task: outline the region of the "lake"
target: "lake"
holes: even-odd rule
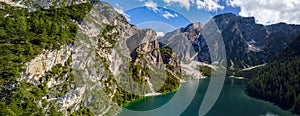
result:
[[[191,90],[195,89],[196,93],[191,102],[186,109],[179,109],[185,104],[180,102],[172,104],[172,107],[167,107],[162,110],[156,110],[154,109],[163,106],[167,103],[175,96],[176,92],[166,94],[158,96],[147,97],[143,99],[131,103],[118,115],[123,116],[171,116],[175,115],[188,116],[198,116],[199,109],[209,84],[210,79],[208,78],[206,79],[192,79],[185,83],[182,83],[180,88],[177,92],[179,92],[179,100],[185,101],[189,97],[194,95]],[[223,88],[218,99],[210,111],[205,115],[210,116],[259,116],[263,115],[270,116],[276,115],[285,116],[293,115],[289,112],[285,111],[274,105],[266,101],[261,100],[250,97],[246,94],[244,90],[246,86],[245,84],[245,80],[242,80],[228,77],[225,81]],[[182,113],[178,115],[177,111]]]

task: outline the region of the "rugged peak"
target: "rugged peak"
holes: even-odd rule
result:
[[[213,19],[217,19],[228,18],[232,18],[230,19],[234,18],[237,18],[241,16],[238,16],[232,13],[223,13],[225,14],[220,14],[213,17]]]
[[[195,22],[197,23],[192,23],[187,26],[188,27],[182,28],[181,27],[181,32],[193,32],[194,31],[199,32],[201,28],[202,30],[203,26],[200,22]]]
[[[156,39],[157,35],[155,31],[151,29],[146,29],[141,31],[144,31],[146,36],[149,36],[145,39],[149,39],[145,41],[153,41],[157,39],[157,37]]]
[[[247,23],[250,24],[255,24],[256,22],[255,23],[255,18],[253,17],[242,17],[242,20]]]
[[[278,23],[271,25],[266,26],[268,27],[272,27],[279,28],[288,27],[290,26],[286,23],[282,22]]]
[[[217,25],[218,25],[221,30],[222,30],[227,27],[230,26],[232,26],[236,24],[241,25],[248,25],[246,26],[253,25],[257,25],[254,17],[244,17],[238,16],[232,13],[226,13],[224,14],[216,15],[213,19]]]
[[[291,42],[291,39],[296,37],[300,32],[300,26],[296,25],[292,25],[284,23],[280,23],[272,25],[265,26],[261,24],[257,24],[254,17],[243,17],[236,15],[232,13],[227,13],[223,14],[217,15],[211,20],[218,26],[219,30],[222,34],[225,46],[229,64],[227,66],[231,67],[231,69],[240,69],[265,63],[271,59],[276,54],[282,50],[286,45]],[[201,35],[204,26],[200,23],[193,23],[184,28],[182,28],[166,34],[163,38],[163,40],[170,40],[166,42],[170,45],[178,45],[171,41],[178,42],[183,45],[191,41],[196,52],[199,52],[198,61],[209,61],[208,58],[210,58],[209,54],[209,50],[207,50],[205,41]],[[181,48],[176,48],[175,50],[181,51],[185,50],[186,46]],[[179,56],[183,53],[179,53],[178,52]],[[207,27],[210,25],[204,25]]]
[[[280,22],[276,24],[273,25],[288,25],[288,24],[284,22]]]
[[[245,17],[239,16],[233,13],[223,13],[225,14],[220,14],[213,17],[213,19],[216,19],[214,20],[219,19],[228,19],[239,20],[248,21],[254,23],[255,23],[255,18],[253,17]]]
[[[203,28],[203,24],[199,22],[195,22],[197,23],[192,23],[187,26],[186,28],[190,28],[194,29],[199,28]]]
[[[131,52],[135,50],[136,48],[142,44],[156,40],[157,35],[156,35],[155,31],[148,29],[144,29],[146,30],[139,30],[132,36],[128,39],[126,40],[127,46]]]
[[[111,5],[106,2],[101,2],[103,1],[99,2],[96,4],[94,4],[94,8],[98,10],[97,11],[101,12],[99,13],[101,14],[109,20],[107,21],[111,21],[118,20],[125,21],[127,22],[125,17],[120,14],[115,10],[114,9]]]

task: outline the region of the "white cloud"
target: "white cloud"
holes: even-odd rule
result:
[[[157,3],[154,2],[150,0],[150,1],[145,2],[144,5],[145,6],[151,9],[155,12],[159,11],[157,4]]]
[[[220,9],[222,9],[225,7],[219,4],[219,2],[221,0],[162,0],[169,5],[172,4],[178,4],[183,7],[184,7],[188,10],[189,10],[191,6],[196,5],[198,9],[205,9],[209,11],[216,11]]]
[[[126,16],[124,17],[129,21],[131,21],[130,16],[131,15],[126,14],[123,9],[123,7],[122,7],[117,3],[114,5],[117,6],[113,8],[118,12],[118,13],[124,15],[122,16]]]
[[[272,24],[281,22],[285,22],[291,24],[300,24],[300,1],[298,0],[267,0],[269,1],[261,0],[228,0],[227,4],[231,6],[240,7],[241,11],[240,10],[239,15],[246,17],[253,16],[255,17],[258,23],[265,24]]]
[[[150,0],[149,0],[145,2],[144,1],[144,6],[152,10],[156,13],[158,13],[162,16],[167,19],[172,18],[178,17],[178,14],[175,13],[173,14],[167,11],[161,10],[159,9],[157,3],[154,2]],[[139,0],[137,1],[141,1],[141,2],[145,0]]]
[[[181,6],[187,8],[185,9],[189,9],[191,5],[191,3],[195,3],[194,0],[162,0],[169,5],[172,4],[179,4]]]
[[[178,14],[174,13],[176,14],[171,14],[170,12],[166,11],[162,14],[163,17],[167,19],[172,18],[178,17]]]
[[[198,9],[205,9],[209,11],[217,11],[219,9],[224,9],[224,6],[223,6],[219,4],[219,0],[196,0],[196,4]]]
[[[156,32],[158,37],[162,37],[166,34],[164,32]]]

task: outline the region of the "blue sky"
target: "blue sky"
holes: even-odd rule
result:
[[[217,14],[225,13],[229,12],[237,14],[241,10],[237,7],[233,7],[226,5],[226,1],[224,0],[220,0],[219,4],[220,3],[225,8],[221,9],[213,9],[213,11],[210,11],[206,9],[208,8],[203,8],[201,9],[197,8],[197,5],[193,5],[191,4],[189,8],[187,8],[179,3],[171,3],[169,4],[164,1],[169,1],[167,0],[102,0],[109,3],[115,8],[125,11],[125,12],[132,9],[139,7],[145,6],[146,3],[148,2],[148,3],[152,2],[158,6],[156,7],[163,7],[167,9],[173,10],[173,11],[177,12],[187,18],[193,22],[201,22],[205,23],[207,20],[211,19],[211,17]],[[182,0],[184,1],[186,0]]]
[[[143,27],[151,26],[155,25],[157,27],[163,23],[166,23],[165,27],[176,28],[180,27],[188,23],[196,22],[200,22],[204,24],[217,14],[228,13],[230,12],[243,17],[255,17],[257,23],[267,25],[283,22],[290,24],[300,24],[300,0],[272,0],[268,1],[264,0],[101,0],[109,3],[120,13],[124,15],[128,18],[129,23]],[[144,24],[140,24],[143,22],[151,22]],[[152,9],[153,12],[149,14]],[[176,22],[181,22],[177,24]],[[158,29],[154,29],[157,31]]]

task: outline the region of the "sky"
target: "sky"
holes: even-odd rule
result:
[[[200,22],[204,24],[210,20],[213,16],[224,13],[233,13],[240,16],[245,17],[255,17],[257,23],[267,25],[283,22],[290,24],[300,24],[300,0],[101,0],[109,3],[120,13],[126,16],[130,24],[140,25],[142,21],[147,22],[150,22],[150,18],[154,16],[157,20],[153,22],[168,22],[169,27],[175,28],[182,27],[182,24],[174,25],[174,20],[181,21],[185,23]],[[149,11],[153,11],[152,14],[148,12]],[[158,14],[155,17],[153,13]],[[147,25],[151,25],[151,22]],[[188,21],[184,20],[187,19]]]

